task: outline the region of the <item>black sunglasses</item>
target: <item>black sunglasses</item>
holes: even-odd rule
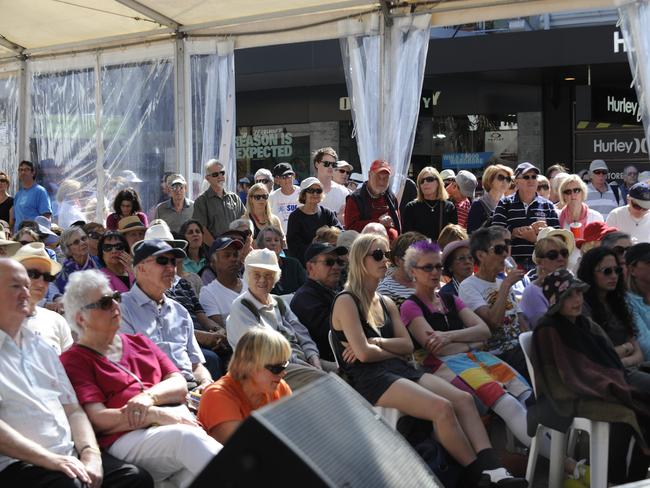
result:
[[[91,231],[87,233],[88,238],[95,240],[98,240],[100,237],[101,239],[102,234],[99,233],[94,231]]]
[[[583,192],[581,188],[574,188],[572,189],[565,189],[563,192],[563,194],[568,196],[572,194],[572,193],[575,194]]]
[[[259,201],[262,200],[267,200],[269,196],[268,194],[256,194],[251,196],[254,199]]]
[[[340,266],[345,266],[346,263],[344,259],[338,258],[327,258],[320,261],[322,263],[329,267],[331,267],[337,264]]]
[[[265,365],[264,368],[266,369],[270,372],[275,375],[279,375],[280,374],[286,370],[289,364],[289,360],[284,363],[280,364],[275,364]]]
[[[287,174],[279,176],[279,178],[284,179],[293,179],[295,175],[294,173],[291,173]]]
[[[320,188],[307,188],[305,191],[305,193],[314,194],[322,194],[323,192],[324,191]]]
[[[559,251],[555,250],[552,250],[548,251],[545,255],[541,255],[540,258],[545,258],[551,260],[556,260],[561,255],[564,259],[568,258],[569,254],[569,252],[567,249],[563,249]]]
[[[111,309],[113,302],[120,303],[121,301],[121,292],[115,292],[112,294],[103,296],[98,300],[82,307],[82,309],[86,310],[91,309],[100,309],[106,311]]]
[[[621,256],[625,254],[630,247],[631,246],[614,246],[612,249],[612,250],[616,255]]]
[[[609,267],[596,269],[597,272],[601,272],[604,276],[609,276],[613,273],[619,275],[623,272],[622,267],[618,266],[611,266],[613,267]]]
[[[495,178],[499,181],[505,181],[509,183],[513,182],[512,181],[512,179],[510,176],[501,174],[498,174]]]
[[[103,251],[106,252],[110,252],[114,250],[117,251],[123,251],[126,249],[124,245],[125,244],[119,243],[115,244],[105,244],[103,247]]]
[[[438,181],[437,178],[436,178],[432,176],[429,176],[425,177],[420,180],[420,184],[425,183],[432,183]]]
[[[538,191],[541,190],[548,190],[550,189],[549,185],[545,185],[546,184],[542,185],[538,185]]]
[[[209,173],[208,176],[215,178],[220,176],[224,176],[225,175],[225,171],[223,169],[222,171],[212,172],[214,173]]]
[[[27,272],[29,278],[33,280],[36,280],[42,277],[45,282],[50,283],[55,281],[56,277],[56,276],[46,272],[41,272],[37,270],[33,269],[28,269]]]
[[[518,178],[528,181],[529,180],[537,180],[538,176],[537,174],[534,174],[530,175],[522,175]]]
[[[34,241],[20,241],[18,242],[22,245],[20,246],[24,246],[33,242]]]
[[[166,266],[170,264],[175,267],[178,259],[174,257],[160,256],[155,257],[155,261],[158,265],[162,266]]]
[[[594,174],[601,175],[607,175],[607,171],[605,170],[595,170],[591,172]]]
[[[259,179],[255,181],[256,185],[258,183],[264,184],[267,184],[271,181],[268,179]]]
[[[412,266],[416,269],[418,269],[426,272],[427,273],[431,273],[434,269],[438,272],[442,270],[443,266],[442,265],[438,263],[439,264],[429,264],[421,266]]]
[[[320,161],[320,162],[323,166],[327,168],[330,167],[335,167],[337,163],[338,162],[324,161]]]
[[[353,172],[348,170],[342,169],[337,169],[338,172],[342,174],[347,174],[349,175]]]
[[[380,262],[385,258],[386,259],[390,260],[391,255],[391,251],[384,251],[380,249],[376,249],[371,253],[367,256],[371,256],[375,261]]]
[[[491,247],[492,250],[493,248],[494,254],[501,255],[508,250],[509,247],[511,247],[511,241],[507,239],[505,241],[505,245],[503,244],[497,244]]]

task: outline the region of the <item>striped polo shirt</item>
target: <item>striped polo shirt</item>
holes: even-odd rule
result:
[[[606,191],[602,193],[598,190],[590,183],[586,186],[588,187],[588,194],[585,202],[589,208],[602,214],[604,220],[606,220],[609,213],[620,205],[619,204],[610,184],[606,184]],[[622,204],[626,203],[624,200]]]
[[[558,216],[554,206],[552,202],[536,194],[535,198],[531,203],[527,205],[522,202],[519,197],[518,190],[515,194],[502,198],[496,208],[493,217],[493,225],[498,225],[507,228],[511,233],[515,228],[532,225],[536,221],[545,220],[548,226],[558,228],[560,227]],[[535,265],[531,262],[535,244],[524,239],[518,238],[513,238],[512,245],[511,254],[515,261],[526,269],[530,269]]]

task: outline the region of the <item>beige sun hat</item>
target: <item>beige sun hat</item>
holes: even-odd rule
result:
[[[6,230],[4,225],[0,224],[0,247],[4,252],[2,255],[5,257],[11,257],[19,250],[22,245],[18,242],[6,239]]]
[[[541,229],[536,237],[538,241],[543,238],[556,236],[561,238],[565,243],[570,254],[573,252],[576,246],[575,238],[573,234],[570,230],[564,229],[560,229],[554,228],[549,226]]]
[[[251,267],[265,269],[277,272],[281,272],[276,253],[268,249],[254,249],[247,255],[244,263],[246,267]]]
[[[175,239],[167,224],[163,221],[160,223],[156,223],[152,225],[147,229],[143,240],[147,241],[155,239],[159,239],[165,241],[173,247],[183,249],[187,248],[188,242],[185,240]],[[141,241],[139,241],[134,244],[133,248]]]
[[[55,275],[61,271],[62,267],[59,263],[51,259],[47,252],[43,243],[39,242],[33,242],[24,245],[18,249],[12,257],[14,259],[22,263],[23,261],[31,259],[36,259],[48,264],[50,267],[50,274]]]

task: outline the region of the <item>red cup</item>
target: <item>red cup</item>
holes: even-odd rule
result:
[[[583,237],[583,228],[581,223],[579,222],[574,222],[570,223],[570,230],[573,234],[575,239],[579,239]]]

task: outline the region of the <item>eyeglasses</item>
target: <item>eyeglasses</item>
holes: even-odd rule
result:
[[[582,192],[582,189],[580,188],[573,188],[571,189],[565,189],[563,192],[564,195],[569,196],[573,193],[573,194],[577,194]]]
[[[344,260],[340,258],[327,258],[316,262],[319,262],[326,265],[327,267],[331,267],[337,264],[342,267],[346,264],[345,260]]]
[[[595,170],[591,173],[598,175],[607,175],[607,171],[605,170]]]
[[[367,255],[371,257],[376,261],[381,262],[384,258],[390,260],[391,255],[391,251],[384,251],[380,249],[376,249],[371,253]]]
[[[161,256],[156,256],[155,261],[158,265],[163,266],[167,266],[171,264],[172,266],[176,266],[177,258],[173,257]]]
[[[324,191],[320,188],[307,188],[305,191],[305,193],[314,194],[322,194],[323,192]]]
[[[443,181],[444,185],[448,185],[455,182],[455,179],[451,178],[449,178],[444,180]]]
[[[98,300],[82,307],[82,309],[86,310],[93,309],[100,309],[106,311],[110,310],[112,308],[113,302],[120,303],[121,301],[121,292],[115,292],[112,294],[103,296]]]
[[[610,267],[602,268],[598,268],[594,271],[602,273],[603,275],[608,276],[612,275],[612,273],[615,273],[616,275],[620,275],[623,271],[622,267],[618,266],[614,266]]]
[[[353,172],[348,170],[342,169],[337,169],[338,172],[342,174],[347,174],[349,175]]]
[[[280,178],[283,179],[293,179],[295,175],[294,173],[288,173],[290,174],[281,175]]]
[[[474,258],[470,255],[460,255],[462,256],[457,256],[454,260],[457,262],[470,262],[470,263],[474,262]]]
[[[519,178],[527,181],[532,180],[537,180],[538,176],[537,174],[533,174],[531,175],[523,175],[519,176]]]
[[[555,250],[551,250],[549,251],[545,254],[540,256],[540,258],[545,258],[551,260],[556,260],[561,255],[564,259],[568,258],[569,254],[569,252],[567,249],[563,249],[559,251]]]
[[[320,165],[321,163],[325,168],[334,167],[335,167],[337,163],[335,160],[334,162],[330,161],[320,161]]]
[[[184,189],[184,187],[182,184],[178,183],[171,186],[171,190],[176,192]]]
[[[94,240],[98,240],[103,235],[98,232],[94,231],[91,231],[87,233],[87,237]]]
[[[123,251],[125,250],[125,246],[121,243],[116,243],[118,244],[105,244],[103,247],[104,252],[119,251]]]
[[[649,209],[643,207],[637,204],[635,201],[631,200],[630,203],[631,206],[635,209],[641,211],[648,211]]]
[[[280,364],[275,364],[265,365],[264,368],[266,369],[270,372],[275,375],[279,375],[280,374],[286,370],[289,364],[289,360],[284,363]]]
[[[506,245],[502,244],[497,244],[490,247],[493,250],[494,254],[501,255],[505,252],[507,252],[509,247],[511,247],[511,241],[507,239],[504,241]]]
[[[413,266],[413,268],[421,270],[426,272],[427,273],[431,273],[434,269],[439,272],[440,271],[441,271],[443,266],[439,263],[437,264],[429,264],[421,266]]]
[[[512,178],[510,176],[501,174],[497,174],[496,177],[497,180],[502,182],[503,181],[510,183],[512,182]]]
[[[85,235],[67,244],[70,246],[75,246],[79,245],[83,242],[86,242],[88,239],[89,238]]]
[[[614,246],[612,249],[612,250],[616,255],[620,256],[624,255],[627,250],[628,250],[630,246]]]
[[[263,200],[267,200],[269,196],[268,194],[256,194],[251,196],[254,200],[260,201]]]
[[[545,184],[543,185],[538,185],[537,189],[538,191],[542,190],[545,191],[550,189],[549,185],[545,185]]]
[[[29,278],[33,280],[36,280],[42,277],[45,282],[50,283],[55,281],[56,277],[56,276],[46,272],[41,272],[37,270],[33,269],[28,269],[27,272]]]
[[[222,171],[212,172],[214,173],[210,173],[206,176],[209,176],[215,178],[220,177],[218,176],[223,176],[225,175],[225,171],[223,169]]]
[[[420,184],[425,183],[432,183],[438,181],[437,178],[436,178],[432,176],[427,176],[429,177],[425,177],[420,180]]]
[[[265,178],[266,179],[261,179],[255,180],[255,183],[267,184],[271,181],[270,180]]]

